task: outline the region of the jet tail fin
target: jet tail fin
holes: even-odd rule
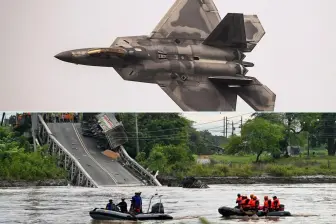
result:
[[[255,15],[247,15],[236,13],[228,13],[212,32],[205,40],[203,44],[219,48],[226,48],[224,47],[236,48],[244,52],[251,52],[260,41],[265,34],[265,30],[261,24],[259,18]]]
[[[254,81],[250,84],[245,86],[243,86],[236,88],[236,92],[244,101],[256,111],[274,111],[276,96],[268,87],[259,82],[256,78],[252,77],[245,77],[251,79]]]

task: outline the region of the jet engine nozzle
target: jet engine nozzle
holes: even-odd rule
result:
[[[243,61],[242,64],[243,66],[248,67],[254,67],[254,63],[248,62]]]
[[[244,65],[240,64],[236,64],[235,68],[237,72],[237,74],[244,75],[246,75],[248,72],[249,71]]]

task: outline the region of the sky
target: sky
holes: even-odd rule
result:
[[[0,5],[0,21],[1,37],[0,46],[3,53],[0,56],[0,110],[13,111],[102,111],[125,112],[180,112],[181,110],[157,85],[124,81],[112,68],[78,66],[57,60],[54,55],[67,50],[89,47],[109,47],[117,36],[149,35],[174,2],[174,0],[102,0],[98,1],[84,0],[28,0],[1,0]],[[261,0],[214,0],[222,18],[229,12],[238,12],[248,14],[257,14],[264,27],[266,34],[259,44],[245,60],[255,63],[255,67],[250,69],[249,75],[257,78],[277,94],[275,110],[283,112],[307,112],[336,111],[334,84],[336,80],[335,53],[334,11],[336,4],[335,0],[283,0],[279,1]],[[238,99],[237,112],[251,112],[252,110],[243,100]]]
[[[245,123],[250,118],[252,113],[244,113],[230,112],[226,113],[218,112],[182,112],[181,114],[188,119],[194,121],[194,126],[198,131],[207,130],[214,135],[223,135],[224,127],[224,118],[226,117],[228,121],[228,126],[227,131],[229,137],[232,133],[232,127],[234,127],[234,134],[240,134],[240,127],[241,122]],[[22,111],[12,112],[14,111],[6,111],[6,118],[8,118],[12,115],[18,113],[22,113]],[[0,111],[0,116],[2,116],[3,111]],[[233,121],[233,126],[232,124]]]

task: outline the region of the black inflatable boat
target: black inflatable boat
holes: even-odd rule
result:
[[[154,195],[151,199],[147,213],[142,213],[134,215],[133,215],[129,213],[123,213],[119,211],[114,211],[108,210],[101,208],[96,208],[91,211],[89,213],[92,219],[97,220],[169,220],[173,219],[173,217],[169,215],[164,213],[164,208],[162,203],[161,202],[161,196],[159,196],[160,198],[160,202],[155,204],[151,207],[151,212],[149,212],[149,210],[153,197],[157,196],[158,195]]]
[[[157,213],[144,213],[138,214],[134,216],[128,213],[123,213],[116,211],[112,211],[103,209],[95,208],[94,210],[90,211],[90,215],[92,219],[97,220],[164,220],[173,219],[173,217],[167,214]]]
[[[242,212],[240,209],[236,208],[232,208],[224,206],[218,209],[218,211],[221,215],[225,217],[236,216],[246,216],[246,215],[250,216],[254,215],[254,212],[246,211],[247,212]],[[291,216],[291,213],[287,211],[276,211],[265,213],[267,212],[261,211],[259,211],[255,214],[260,217],[263,216],[278,216],[280,217]],[[283,204],[282,206],[284,207]]]

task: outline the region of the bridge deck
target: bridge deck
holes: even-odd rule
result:
[[[102,154],[102,152],[96,148],[96,144],[94,139],[87,137],[82,136],[80,129],[80,124],[66,123],[48,123],[47,125],[52,133],[56,138],[69,152],[75,156],[83,167],[93,179],[99,186],[120,185],[142,185],[142,183],[136,178],[119,163],[114,161]]]

